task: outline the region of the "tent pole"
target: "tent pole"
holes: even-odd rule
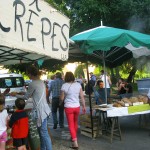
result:
[[[103,51],[103,58],[102,56],[103,62],[104,71],[104,75],[105,89],[105,93],[106,105],[107,103],[107,94],[106,81],[106,70],[105,57],[105,51]]]
[[[93,123],[92,110],[91,99],[91,95],[89,91],[89,95],[88,93],[89,97],[90,111],[91,120],[92,134],[92,139],[93,137]],[[88,63],[88,56],[86,54],[86,67],[87,73],[88,87],[88,92],[90,88],[89,81],[89,76]]]

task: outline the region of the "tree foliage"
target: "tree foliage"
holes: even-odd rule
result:
[[[150,0],[44,0],[61,12],[70,18],[70,36],[82,31],[102,25],[101,24],[101,20],[103,21],[103,25],[108,26],[110,26],[118,28],[129,29],[142,32],[145,33],[150,33]],[[49,70],[54,71],[62,68],[65,63],[56,61],[47,61],[43,63],[42,67]],[[138,69],[133,65],[135,65],[133,61],[128,61],[127,63],[125,62],[121,69],[124,70],[128,71],[130,75],[130,72],[134,69]],[[25,70],[26,65],[20,64],[22,65],[17,65],[9,66],[9,69],[19,71],[21,72]]]
[[[83,69],[85,68],[85,65],[81,65],[83,64],[79,65],[78,66],[75,71],[74,74],[77,79],[78,77],[79,79],[80,75],[84,78],[85,77]]]

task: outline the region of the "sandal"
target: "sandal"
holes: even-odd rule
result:
[[[76,147],[72,146],[69,148],[78,150],[79,148],[80,147]]]

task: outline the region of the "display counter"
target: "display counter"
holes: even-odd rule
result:
[[[96,110],[105,111],[107,112],[107,117],[116,117],[127,116],[132,115],[145,114],[150,113],[150,105],[148,104],[144,104],[142,105],[135,106],[125,107],[113,107],[108,105],[108,106],[107,108],[103,108],[99,107],[95,108]]]
[[[99,119],[98,127],[102,134],[104,130],[107,135],[110,135],[110,141],[112,142],[114,134],[120,138],[120,141],[122,138],[120,126],[119,121],[119,117],[128,116],[139,115],[139,125],[141,122],[141,115],[148,114],[150,114],[150,105],[148,104],[144,104],[142,105],[126,107],[113,107],[110,105],[109,104],[106,108],[98,107],[94,108],[96,111],[96,116],[98,113]]]

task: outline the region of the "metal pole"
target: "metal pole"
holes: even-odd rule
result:
[[[93,137],[93,123],[92,110],[91,100],[91,96],[90,92],[89,93],[89,97],[90,111],[91,120],[92,134],[92,139]],[[88,90],[89,92],[90,90],[89,80],[89,76],[88,63],[88,56],[86,56],[86,64],[87,74],[88,86]]]
[[[104,76],[105,88],[105,93],[106,105],[107,103],[107,94],[106,81],[106,71],[105,58],[105,51],[103,51],[103,59],[102,57],[103,61],[104,72]]]

